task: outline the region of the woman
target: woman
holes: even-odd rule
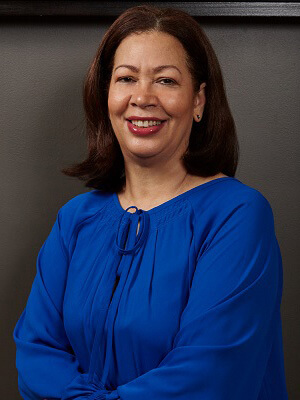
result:
[[[68,175],[84,179],[92,191],[74,197],[60,209],[53,227],[38,255],[37,272],[26,307],[14,330],[20,393],[26,399],[219,400],[282,400],[287,398],[284,373],[280,311],[282,288],[282,268],[280,251],[275,234],[271,205],[262,194],[234,177],[237,166],[238,148],[234,124],[226,98],[219,64],[207,37],[194,19],[180,11],[140,6],[129,9],[118,18],[104,36],[86,79],[84,97],[87,122],[89,153],[86,161],[62,171]]]

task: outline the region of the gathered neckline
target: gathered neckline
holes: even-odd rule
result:
[[[167,208],[174,205],[177,201],[183,200],[190,195],[195,192],[206,188],[213,185],[224,181],[231,180],[240,181],[234,177],[220,177],[204,183],[203,183],[180,194],[148,210],[142,210],[147,213],[151,215],[151,214],[155,214],[166,209]],[[120,213],[126,212],[130,213],[130,211],[126,211],[121,205],[118,196],[117,192],[113,192],[113,199],[116,206]],[[133,203],[131,206],[135,206]]]

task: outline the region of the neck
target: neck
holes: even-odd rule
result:
[[[134,205],[145,210],[155,207],[173,198],[191,188],[207,181],[207,178],[202,178],[198,176],[188,174],[185,169],[182,168],[181,170],[177,169],[173,171],[169,171],[164,174],[160,171],[155,172],[151,170],[145,171],[130,170],[125,172],[126,178],[126,183],[122,191],[118,194],[120,202],[124,208]]]

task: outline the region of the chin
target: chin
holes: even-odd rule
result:
[[[143,151],[139,152],[131,152],[132,155],[137,158],[142,159],[146,159],[155,157],[158,153],[156,152],[150,151],[146,151],[142,152]]]
[[[134,142],[131,141],[126,147],[126,152],[128,152],[133,155],[135,155],[141,157],[147,157],[154,156],[162,151],[162,148],[159,146],[153,144],[155,143],[143,143],[134,141]]]

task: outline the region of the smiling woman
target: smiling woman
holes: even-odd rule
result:
[[[115,54],[113,71],[109,88],[108,103],[109,117],[121,149],[126,165],[130,163],[137,163],[139,158],[151,158],[153,169],[159,170],[161,174],[164,169],[170,171],[179,163],[181,155],[185,152],[188,147],[193,118],[197,122],[202,116],[205,102],[204,83],[200,84],[200,89],[195,92],[191,74],[187,65],[187,55],[181,43],[171,35],[160,32],[147,32],[139,34],[132,34],[126,37],[119,46]]]
[[[140,6],[129,9],[118,18],[105,34],[86,77],[84,95],[89,153],[85,161],[63,170],[65,174],[83,179],[94,190],[76,196],[61,207],[51,231],[38,255],[37,272],[26,307],[14,329],[20,392],[24,399],[40,399],[201,400],[286,400],[280,309],[282,290],[282,266],[280,250],[275,234],[273,213],[268,200],[259,192],[234,178],[238,159],[238,145],[234,123],[227,101],[219,63],[206,35],[193,18],[178,10]]]
[[[105,34],[86,77],[84,92],[84,104],[86,113],[89,154],[83,162],[64,169],[64,173],[86,181],[86,186],[117,193],[122,197],[124,192],[130,201],[145,207],[155,206],[188,189],[218,177],[234,176],[238,162],[238,145],[234,121],[227,102],[221,70],[213,48],[201,27],[188,15],[178,10],[165,10],[148,6],[140,6],[128,10],[119,17]]]

